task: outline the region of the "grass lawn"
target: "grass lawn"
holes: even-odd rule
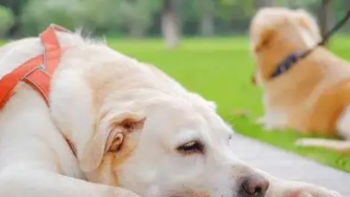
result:
[[[109,39],[108,41],[110,46],[126,54],[146,62],[155,64],[161,69],[179,81],[190,90],[200,93],[204,97],[217,103],[220,115],[233,125],[236,131],[245,135],[271,144],[276,146],[311,158],[323,163],[345,171],[350,173],[350,156],[343,155],[323,149],[303,148],[297,148],[292,144],[297,138],[304,137],[293,132],[265,132],[261,127],[254,124],[252,119],[235,116],[233,112],[239,110],[246,110],[257,116],[262,115],[261,98],[261,90],[250,85],[250,78],[253,67],[253,63],[248,50],[249,43],[247,38],[239,37],[234,38],[190,39],[185,39],[180,48],[172,51],[165,50],[162,41],[157,39],[139,40],[119,40]],[[350,37],[338,36],[332,40],[330,47],[337,54],[344,58],[350,59]]]

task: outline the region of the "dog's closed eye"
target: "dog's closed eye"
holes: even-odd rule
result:
[[[204,153],[204,145],[199,141],[192,141],[187,143],[186,143],[178,147],[177,150],[179,152],[182,154],[187,155],[197,153]]]

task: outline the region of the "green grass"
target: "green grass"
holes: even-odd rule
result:
[[[207,99],[215,101],[218,105],[218,110],[219,114],[232,124],[236,131],[247,136],[266,142],[289,151],[295,152],[323,163],[345,171],[350,173],[350,156],[347,156],[323,149],[305,148],[298,148],[293,145],[294,141],[302,136],[292,131],[284,132],[266,132],[259,126],[254,124],[252,119],[236,116],[233,112],[239,110],[246,110],[257,116],[262,115],[261,96],[261,90],[250,85],[250,78],[253,67],[253,63],[249,51],[249,42],[247,38],[241,37],[233,38],[218,38],[204,39],[196,38],[183,40],[181,47],[175,50],[165,50],[163,42],[157,39],[139,40],[119,40],[109,39],[109,45],[114,48],[126,54],[134,57],[142,61],[155,64],[161,69],[180,82],[190,90],[200,93]],[[330,47],[335,53],[344,58],[350,59],[350,37],[339,36],[332,41]]]

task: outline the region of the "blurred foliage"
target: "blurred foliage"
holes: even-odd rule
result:
[[[163,0],[0,0],[0,4],[12,10],[14,18],[9,20],[13,25],[9,32],[7,27],[0,30],[7,32],[7,36],[22,36],[35,35],[43,30],[49,23],[55,23],[66,27],[70,29],[75,29],[80,27],[97,34],[112,35],[126,35],[135,37],[152,36],[159,36],[161,32],[160,22],[161,18]],[[183,34],[188,36],[199,35],[214,35],[237,34],[246,33],[248,29],[250,20],[259,6],[270,4],[306,9],[317,15],[321,6],[321,0],[212,0],[176,0],[179,25]],[[350,6],[349,0],[336,0],[332,2],[332,7],[334,11],[334,20],[339,19]],[[349,31],[349,25],[344,30]]]
[[[31,0],[25,7],[20,17],[21,30],[30,34],[35,34],[44,29],[52,22],[63,25],[67,28],[71,29],[76,27],[76,25],[81,24],[83,20],[85,12],[84,7],[82,7],[82,3],[80,1],[64,0],[44,0],[46,1],[38,0]]]
[[[1,6],[0,7],[0,36],[2,36],[11,28],[14,23],[14,18],[13,14],[11,10],[5,7]]]
[[[156,10],[159,10],[160,2],[157,0],[135,0],[131,1],[121,0],[59,0],[61,1],[53,0],[30,0],[27,3],[20,17],[22,31],[28,34],[35,34],[41,31],[50,23],[56,23],[70,29],[74,29],[78,27],[83,27],[91,31],[99,33],[107,33],[115,31],[121,31],[130,35],[139,36],[144,35],[153,22],[152,18]]]

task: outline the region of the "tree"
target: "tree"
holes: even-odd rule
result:
[[[331,5],[331,0],[322,0],[322,4],[319,15],[320,27],[322,37],[323,36],[328,32],[331,21],[332,10]]]
[[[160,4],[159,0],[97,0],[84,0],[83,3],[84,10],[83,14],[84,22],[84,26],[94,30],[99,33],[110,33],[114,34],[124,32],[129,36],[134,37],[144,37],[152,24],[153,15],[160,9]],[[104,11],[96,11],[96,7]]]
[[[13,24],[9,31],[8,32],[9,36],[14,37],[19,35],[20,33],[20,16],[24,7],[25,7],[28,1],[29,0],[0,0],[0,5],[1,5],[10,9],[13,14]]]
[[[293,8],[294,9],[298,7],[298,1],[296,0],[286,0],[286,3],[289,8]]]
[[[179,24],[181,25],[182,33],[185,33],[193,35],[197,35],[199,34],[203,36],[209,36],[214,35],[215,31],[215,27],[214,20],[216,16],[216,4],[215,0],[177,0],[178,4],[178,16]]]
[[[259,8],[266,7],[270,7],[275,6],[275,2],[276,4],[275,0],[256,0],[256,7]]]
[[[178,22],[177,9],[176,0],[163,0],[163,4],[161,16],[161,24],[162,32],[166,42],[166,46],[171,49],[172,48],[174,48],[179,44],[180,40],[180,28]]]
[[[215,31],[214,20],[215,8],[215,4],[213,0],[201,0],[199,1],[200,15],[200,31],[201,35],[206,36],[210,36],[214,35]]]
[[[155,0],[141,0],[127,1],[123,0],[116,6],[117,10],[111,11],[116,13],[115,19],[119,19],[120,23],[128,30],[128,34],[133,37],[143,37],[152,23],[152,17],[159,7],[159,1]]]
[[[217,9],[217,14],[216,14],[218,22],[216,26],[219,32],[223,32],[232,34],[236,34],[247,33],[248,28],[252,17],[256,12],[256,0],[246,0],[242,1],[238,0],[222,0],[216,3]]]
[[[2,6],[0,6],[0,37],[2,37],[7,33],[14,23],[14,18],[11,10]]]
[[[141,37],[145,35],[149,27],[151,26],[154,13],[159,9],[160,5],[159,0],[135,0],[131,1],[127,0],[82,0],[45,0],[44,2],[41,0],[30,0],[23,11],[21,19],[23,31],[28,34],[35,35],[40,32],[51,23],[55,23],[64,26],[69,29],[75,29],[81,27],[97,34],[114,34],[126,31],[127,34],[134,37]]]
[[[61,1],[53,0],[44,0],[46,1],[38,0],[30,0],[27,4],[23,10],[23,12],[21,15],[21,31],[25,32],[26,36],[31,35],[36,35],[40,32],[47,28],[48,25],[52,23],[63,26],[69,29],[75,29],[79,27],[83,26],[85,20],[84,15],[85,6],[81,1],[73,0],[59,0]]]

